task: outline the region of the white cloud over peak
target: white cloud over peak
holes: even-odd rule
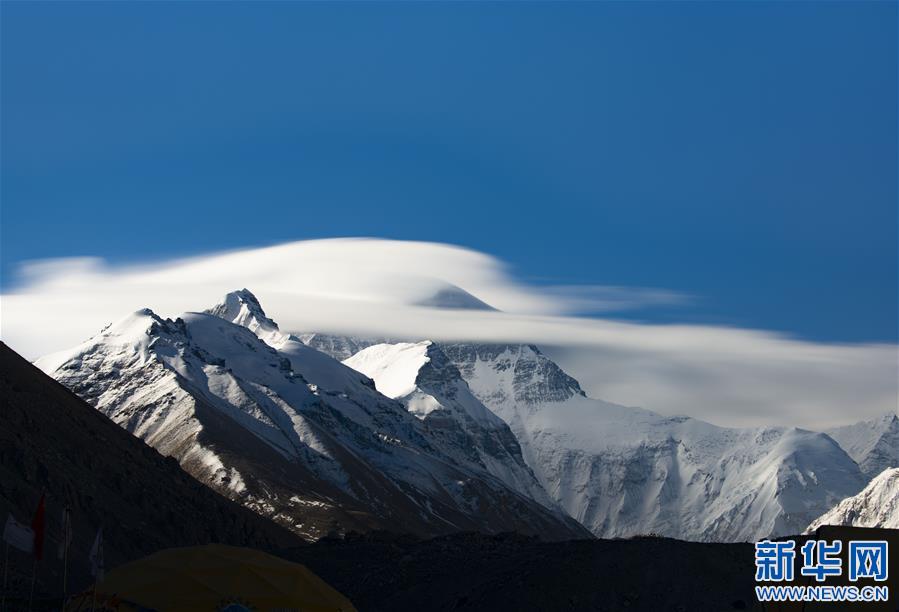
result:
[[[689,297],[658,290],[609,287],[533,287],[516,280],[503,262],[480,252],[444,244],[368,239],[334,239],[296,242],[140,265],[114,266],[90,257],[32,262],[23,268],[19,285],[0,299],[0,332],[5,343],[29,358],[72,346],[97,332],[106,324],[142,307],[149,307],[165,317],[203,309],[219,301],[226,292],[246,286],[256,294],[269,315],[288,331],[321,331],[397,338],[538,343],[594,396],[628,405],[639,405],[666,414],[686,414],[724,425],[784,424],[818,428],[855,421],[896,410],[898,353],[896,345],[847,345],[801,341],[769,332],[698,325],[648,325],[569,316],[573,312],[620,310],[662,303],[683,303]],[[442,291],[458,287],[500,311],[450,309],[416,306]]]

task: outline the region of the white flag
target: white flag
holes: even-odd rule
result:
[[[102,526],[101,526],[97,533],[95,540],[90,552],[89,557],[91,565],[91,574],[96,577],[97,581],[102,581],[104,577],[103,539]]]
[[[3,540],[10,545],[24,552],[29,553],[33,552],[34,538],[34,533],[31,528],[16,521],[11,514],[9,514],[4,528],[3,536]]]
[[[64,559],[66,555],[66,552],[71,543],[72,537],[71,515],[71,511],[69,507],[65,507],[63,510],[62,519],[62,535],[58,550],[58,559]]]

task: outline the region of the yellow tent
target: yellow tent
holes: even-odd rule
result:
[[[253,549],[216,545],[166,549],[111,570],[98,586],[96,596],[90,590],[70,600],[67,610],[153,610],[160,612],[201,611],[218,612],[267,612],[273,610],[280,612],[356,612],[351,602],[305,567]]]

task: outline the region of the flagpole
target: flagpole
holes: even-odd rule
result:
[[[64,543],[64,557],[63,586],[62,592],[63,606],[66,598],[67,584],[67,558],[68,546]]]
[[[29,610],[33,609],[33,595],[35,582],[36,572],[36,565],[37,561],[34,558],[32,566],[32,574],[30,590],[29,599]]]
[[[7,583],[8,563],[9,565],[8,557],[9,543],[5,541],[4,564],[3,586],[2,599],[0,599],[0,612],[5,609],[5,601],[7,589]]]
[[[36,575],[36,565],[38,560],[42,559],[44,542],[45,516],[45,492],[42,491],[37,509],[32,520],[32,530],[34,535],[33,546],[33,559],[31,584],[29,598],[29,609],[33,609],[33,597]]]
[[[94,612],[96,603],[96,594],[98,582],[101,577],[101,573],[105,564],[103,558],[103,528],[101,524],[97,534],[94,546],[91,552],[94,577],[92,596],[91,612]]]
[[[65,604],[67,588],[67,562],[68,544],[70,524],[70,514],[67,506],[64,511],[63,538],[63,559],[64,563],[62,595],[63,607]]]

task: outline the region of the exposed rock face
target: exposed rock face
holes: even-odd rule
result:
[[[448,344],[443,347],[445,352],[462,373],[464,378],[479,380],[479,392],[489,398],[491,403],[499,407],[514,404],[534,404],[566,401],[575,396],[585,396],[578,382],[532,345]]]

